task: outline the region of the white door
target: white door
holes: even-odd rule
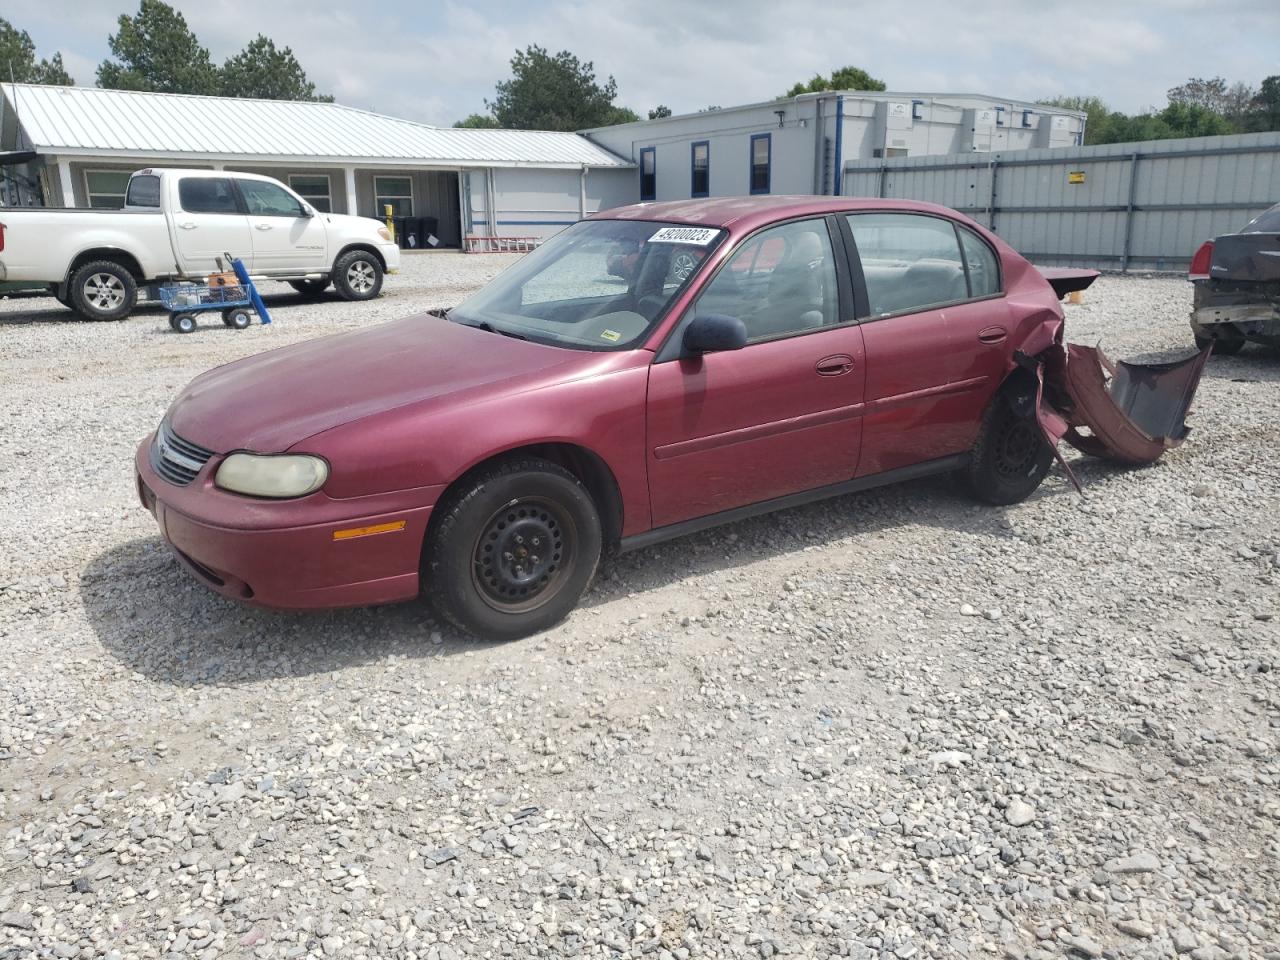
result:
[[[213,177],[182,177],[178,184],[178,203],[172,214],[176,250],[183,273],[194,276],[206,274],[217,269],[216,259],[228,253],[245,261],[251,267],[252,247],[248,218],[244,214],[229,178]]]
[[[323,271],[328,268],[324,218],[311,212],[300,199],[281,186],[272,182],[237,178],[236,182],[245,203],[251,235],[255,272],[267,274],[294,274]]]

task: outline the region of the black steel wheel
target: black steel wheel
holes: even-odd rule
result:
[[[602,547],[602,529],[596,505],[582,483],[568,471],[548,461],[530,458],[500,462],[460,481],[438,507],[423,550],[424,590],[435,608],[449,621],[482,640],[510,640],[553,626],[571,611],[595,574]]]
[[[960,479],[970,495],[979,500],[994,505],[1009,505],[1025,499],[1038,488],[1052,463],[1053,452],[1034,418],[1034,399],[1002,391],[994,397],[983,419],[967,465],[960,472]]]

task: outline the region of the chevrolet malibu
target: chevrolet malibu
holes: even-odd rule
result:
[[[480,638],[511,639],[551,626],[575,607],[607,549],[631,549],[749,515],[924,475],[953,473],[976,499],[999,506],[1021,501],[1038,488],[1062,439],[1089,453],[1133,463],[1149,462],[1186,436],[1184,420],[1207,353],[1158,367],[1111,363],[1096,350],[1063,344],[1060,298],[1091,283],[1093,271],[1039,271],[984,227],[949,209],[924,203],[847,198],[768,197],[645,204],[604,212],[563,231],[456,308],[267,352],[211,370],[186,387],[136,453],[137,490],[178,559],[192,574],[223,595],[265,607],[303,609],[380,604],[427,595],[442,615]]]

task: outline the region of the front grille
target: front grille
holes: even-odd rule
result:
[[[173,432],[166,421],[161,424],[151,448],[151,463],[157,473],[168,482],[183,486],[190,484],[207,461],[213,456],[214,452],[182,438]]]

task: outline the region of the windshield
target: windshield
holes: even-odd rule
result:
[[[725,236],[723,229],[647,221],[591,220],[577,223],[536,249],[448,314],[449,320],[513,336],[576,349],[618,350],[637,346]]]
[[[1280,233],[1280,203],[1265,211],[1246,225],[1240,232],[1245,233]]]

